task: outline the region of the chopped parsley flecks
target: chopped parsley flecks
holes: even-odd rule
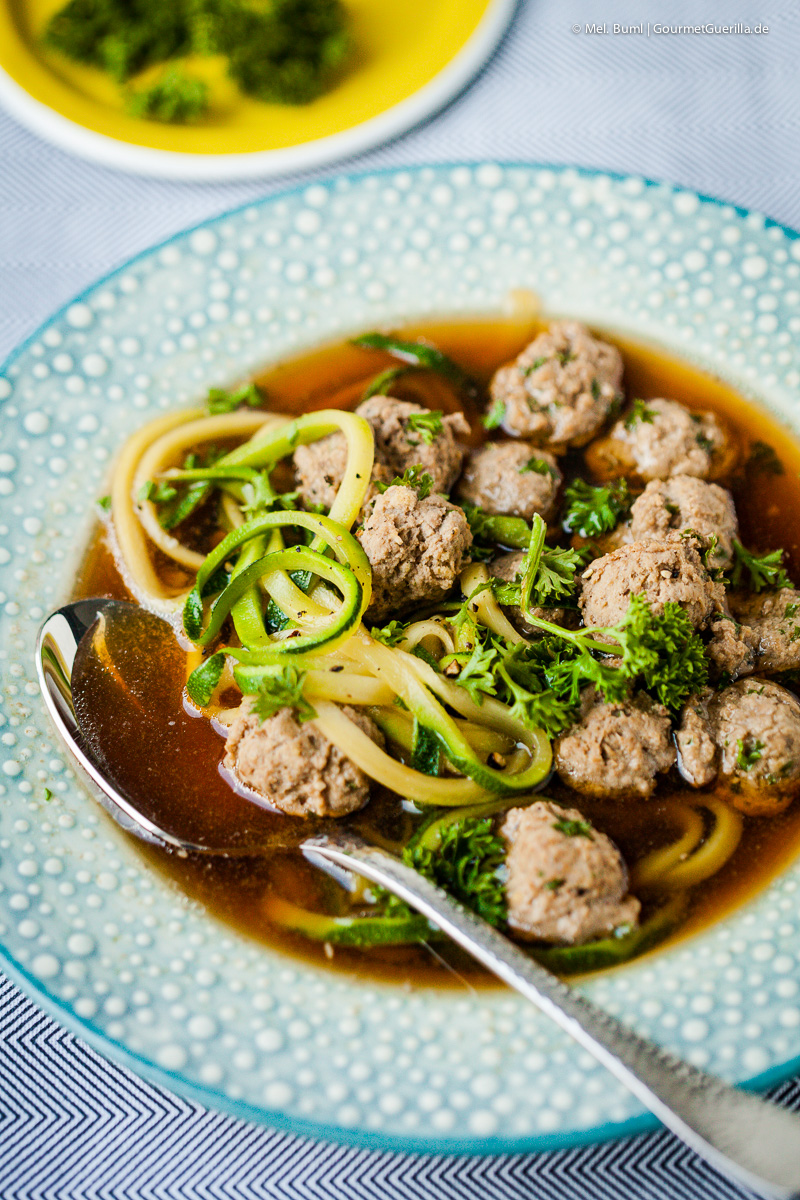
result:
[[[492,404],[482,419],[483,424],[485,429],[492,430],[499,427],[505,419],[506,411],[506,405],[504,400],[497,398]]]
[[[624,428],[630,431],[638,422],[652,424],[656,415],[656,410],[647,407],[646,402],[639,398],[633,400],[631,409],[624,419]]]
[[[415,413],[408,417],[406,423],[407,430],[419,434],[419,438],[427,445],[431,445],[435,438],[443,431],[443,410],[434,410],[427,412]],[[411,445],[417,444],[417,439],[412,440],[409,436],[408,440]]]
[[[545,460],[534,455],[522,466],[518,470],[520,474],[529,473],[535,473],[544,476],[549,476],[554,479],[558,477],[558,473],[554,467]]]
[[[748,771],[760,761],[765,746],[763,742],[746,737],[748,738],[737,740],[736,747],[736,764],[739,769],[744,771]]]
[[[420,500],[427,498],[433,490],[433,479],[428,473],[424,471],[421,465],[415,465],[405,470],[401,476],[397,476],[388,483],[375,482],[376,489],[381,493],[385,493],[390,487],[397,486],[409,487],[416,491]]]
[[[593,829],[590,823],[584,820],[562,819],[553,823],[553,828],[568,837],[574,837],[579,836],[592,839],[593,835]]]

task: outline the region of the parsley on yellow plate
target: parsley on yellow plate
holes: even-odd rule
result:
[[[42,44],[41,33],[65,0],[0,0],[0,100],[14,115],[38,133],[79,154],[122,169],[183,179],[227,179],[265,176],[319,165],[366,149],[399,134],[440,107],[463,87],[496,46],[516,7],[516,0],[343,0],[351,42],[350,58],[330,89],[308,103],[296,105],[265,103],[243,92],[229,74],[225,56],[191,55],[181,61],[181,70],[208,89],[208,109],[201,121],[179,124],[146,119],[126,111],[126,95],[115,80],[96,67],[73,62]],[[142,91],[160,80],[164,67],[156,65],[135,80]]]

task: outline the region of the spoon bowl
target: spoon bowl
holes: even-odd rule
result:
[[[204,822],[195,810],[185,812],[174,802],[159,775],[157,757],[148,751],[148,740],[169,719],[161,697],[139,687],[136,667],[148,656],[176,653],[174,629],[166,620],[134,604],[105,597],[71,602],[55,612],[43,623],[37,643],[36,664],[39,682],[47,711],[87,788],[104,809],[127,833],[184,857],[190,854],[241,857],[297,847],[301,838],[289,840],[282,821],[280,832],[274,829],[276,813],[231,791],[229,810],[214,823]],[[115,767],[116,756],[105,753],[115,724],[119,735],[135,747],[130,778],[122,778]],[[107,653],[107,644],[124,643],[120,629],[135,648],[125,660]],[[101,698],[108,712],[101,718]],[[194,720],[181,713],[184,722]],[[105,654],[96,653],[98,643]]]
[[[73,674],[77,655],[84,638],[95,628],[102,617],[116,609],[137,607],[114,599],[99,598],[72,602],[50,615],[41,627],[36,648],[36,665],[39,683],[48,713],[57,731],[69,750],[83,780],[96,800],[125,831],[146,841],[167,847],[181,854],[209,852],[209,847],[185,841],[146,817],[135,803],[119,789],[98,762],[94,751],[78,720],[73,693]]]

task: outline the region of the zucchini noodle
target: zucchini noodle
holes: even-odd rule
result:
[[[149,423],[127,440],[115,465],[111,489],[112,528],[124,580],[138,601],[148,607],[165,613],[178,612],[182,605],[182,598],[167,591],[152,563],[145,534],[134,506],[134,492],[133,481],[141,456],[156,439],[181,425],[194,421],[203,416],[203,410],[196,409],[167,415]]]
[[[229,530],[240,527],[246,520],[240,506],[236,501],[234,497],[227,493],[223,492],[221,496],[221,503],[222,515],[227,525]]]
[[[665,814],[670,824],[676,825],[680,830],[680,836],[674,841],[663,847],[649,853],[637,862],[632,874],[638,887],[646,887],[660,884],[663,877],[675,866],[694,852],[704,836],[705,826],[701,813],[697,808],[681,803],[674,803],[667,806]]]
[[[330,669],[321,669],[311,666],[305,671],[303,693],[310,701],[327,700],[340,704],[363,706],[387,706],[393,704],[395,693],[383,682],[369,676],[349,671],[335,673]],[[247,668],[237,667],[233,671],[249,689],[250,679],[263,677],[260,670],[257,676],[248,675]]]
[[[415,657],[405,655],[404,664],[433,692],[463,716],[475,723],[497,729],[506,734],[516,742],[527,746],[532,756],[546,763],[545,775],[549,773],[552,757],[549,739],[541,730],[530,730],[510,714],[509,707],[492,697],[485,696],[479,706],[464,689],[434,670],[430,665]]]
[[[378,746],[335,705],[326,700],[316,704],[317,715],[312,722],[332,743],[367,775],[399,794],[422,804],[442,806],[461,806],[478,803],[487,797],[487,791],[471,779],[442,779],[423,774],[397,761]]]
[[[216,637],[229,611],[253,584],[272,571],[282,569],[312,570],[340,587],[343,593],[343,603],[339,611],[326,623],[309,634],[273,639],[264,633],[263,641],[251,648],[226,647],[224,651],[248,667],[255,668],[288,658],[296,658],[324,647],[333,649],[348,638],[359,621],[366,603],[365,594],[354,573],[339,563],[331,561],[309,548],[294,547],[255,560],[233,579],[212,607],[208,623],[202,631],[192,638],[197,644],[206,645]]]
[[[525,640],[508,620],[497,602],[489,585],[489,574],[485,565],[474,563],[467,566],[462,572],[460,579],[461,590],[467,598],[472,597],[469,602],[469,608],[474,618],[495,633],[513,643],[518,643]],[[473,594],[478,588],[482,589],[473,598]]]
[[[259,412],[239,412],[209,416],[195,409],[156,419],[132,436],[124,447],[116,467],[111,494],[111,510],[114,535],[128,585],[138,600],[149,608],[170,615],[180,610],[184,594],[177,595],[165,588],[151,560],[147,540],[188,571],[199,571],[206,557],[186,547],[160,526],[154,504],[148,499],[138,500],[144,485],[163,472],[185,451],[205,442],[249,435],[249,440],[221,458],[215,467],[272,467],[297,446],[339,431],[345,435],[348,451],[344,477],[329,516],[348,529],[360,511],[371,476],[375,442],[368,422],[356,414],[331,410],[311,414],[292,420],[282,415]],[[298,591],[287,577],[278,590],[285,604],[296,609],[300,604]],[[233,527],[241,522],[233,505],[225,505],[225,516]]]
[[[637,862],[632,872],[631,885],[635,888],[654,887],[675,890],[689,888],[717,873],[734,853],[742,835],[743,823],[741,814],[714,796],[704,796],[694,807],[682,804],[670,805],[669,816],[682,828],[681,836],[668,846],[652,852]],[[715,825],[704,840],[704,824],[698,808],[707,809],[713,816]]]
[[[393,706],[383,708],[379,707],[371,708],[368,714],[386,735],[407,751],[411,751],[413,747],[413,717]],[[485,757],[494,754],[506,755],[512,752],[514,745],[510,738],[498,732],[467,721],[456,719],[457,725],[475,751]],[[308,687],[304,690],[310,695]],[[387,692],[391,693],[391,689],[386,688]]]
[[[327,614],[329,620],[315,623],[316,632],[299,638],[279,651],[267,635],[259,606],[249,606],[239,611],[246,648],[236,653],[240,661],[250,666],[264,665],[286,654],[297,655],[311,649],[339,645],[357,626],[371,595],[371,571],[369,562],[357,540],[343,527],[326,517],[304,512],[273,512],[254,518],[230,532],[206,559],[197,574],[195,585],[186,597],[183,618],[186,635],[198,645],[207,645],[218,633],[227,614],[252,585],[259,581],[271,594],[271,581],[280,581],[288,570],[309,571],[336,585],[344,598],[338,614]],[[246,551],[246,565],[235,573],[212,606],[208,622],[204,623],[203,600],[204,588],[233,552],[265,534],[289,525],[297,525],[316,534],[315,542],[323,541],[332,548],[336,561],[328,560],[313,549],[299,546],[265,555],[251,561],[251,554]],[[307,615],[308,604],[297,610],[297,617]]]
[[[486,792],[506,794],[530,790],[539,785],[549,774],[552,758],[549,740],[539,731],[530,731],[509,717],[505,730],[525,746],[529,753],[528,768],[517,772],[493,770],[482,763],[459,728],[435,697],[440,682],[447,684],[430,666],[402,650],[389,648],[375,641],[362,629],[348,646],[348,652],[353,646],[360,660],[370,665],[377,677],[385,679],[421,723],[436,736],[446,757],[459,771],[480,783]],[[470,717],[474,711],[483,715],[480,707],[474,704],[464,695],[472,710],[461,713]],[[508,715],[508,710],[495,700],[494,710]],[[484,718],[479,724],[495,724]],[[464,692],[455,685],[450,685],[454,691]],[[432,687],[431,680],[436,682],[437,688]]]
[[[415,622],[409,625],[401,645],[403,649],[410,650],[421,644],[427,649],[431,649],[429,645],[424,645],[432,640],[438,641],[446,654],[452,654],[455,649],[454,640],[443,624],[434,618]]]
[[[263,645],[269,643],[269,636],[264,623],[260,592],[257,586],[249,589],[231,606],[231,615],[237,635],[244,645]],[[231,574],[232,581],[245,570],[264,557],[265,551],[272,556],[285,548],[280,529],[276,528],[270,532],[269,541],[263,536],[253,538],[242,550]],[[257,582],[261,584],[263,577],[259,576]]]
[[[136,507],[139,521],[152,542],[165,554],[190,570],[197,570],[202,566],[205,556],[189,549],[162,528],[158,520],[155,506],[150,499],[138,500],[141,489],[151,480],[160,474],[182,454],[197,445],[215,440],[262,433],[265,425],[269,431],[287,424],[288,418],[262,412],[249,411],[207,416],[186,423],[174,430],[164,433],[148,446],[138,461],[132,479],[130,500]],[[215,465],[227,463],[236,451],[232,451]]]

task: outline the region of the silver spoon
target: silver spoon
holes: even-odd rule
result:
[[[424,915],[500,979],[524,996],[585,1048],[637,1097],[662,1123],[715,1168],[733,1180],[775,1200],[800,1200],[800,1117],[720,1081],[634,1033],[525,954],[515,944],[403,863],[352,833],[342,830],[305,839],[299,846],[309,860],[354,871],[391,890]],[[120,601],[86,600],[65,606],[49,617],[42,628],[37,645],[37,670],[46,706],[56,728],[103,806],[127,832],[182,853],[226,853],[224,848],[188,843],[139,814],[133,799],[124,795],[104,773],[80,729],[72,699],[72,669],[80,642],[99,617]]]

